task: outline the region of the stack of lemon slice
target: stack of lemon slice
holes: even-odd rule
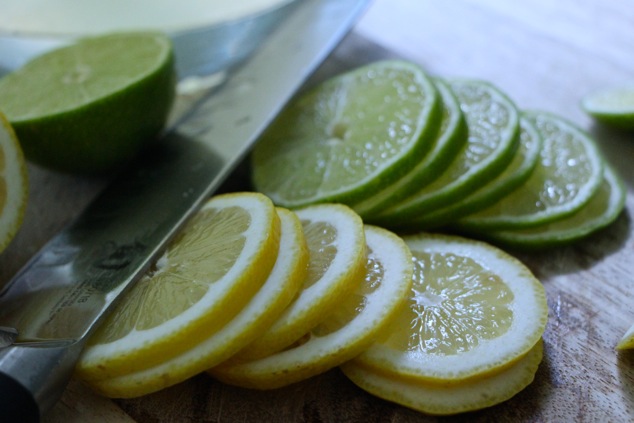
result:
[[[377,395],[427,413],[448,414],[488,406],[511,397],[530,382],[541,359],[541,338],[548,313],[542,286],[521,263],[492,246],[464,239],[423,234],[402,238],[382,228],[366,225],[351,208],[338,204],[320,204],[292,211],[276,207],[264,194],[236,193],[214,196],[188,224],[144,278],[136,284],[91,339],[77,367],[77,375],[96,390],[109,397],[135,397],[163,389],[203,372],[229,384],[256,389],[272,389],[295,383],[339,366],[356,384]],[[476,393],[484,389],[487,394],[484,400]]]

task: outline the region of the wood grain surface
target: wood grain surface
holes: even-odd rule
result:
[[[634,320],[634,255],[631,213],[634,208],[634,134],[623,134],[597,126],[578,108],[582,95],[596,88],[634,80],[634,9],[628,2],[616,0],[538,0],[519,2],[496,0],[375,0],[354,31],[321,68],[320,78],[366,62],[399,55],[420,63],[433,75],[470,77],[489,80],[508,93],[520,108],[545,110],[564,116],[594,135],[603,151],[626,182],[628,190],[627,210],[607,229],[574,246],[528,254],[512,253],[529,266],[546,287],[550,312],[545,339],[545,356],[532,385],[510,400],[491,409],[438,420],[373,397],[356,388],[337,369],[294,386],[267,392],[251,391],[227,386],[201,375],[172,388],[134,400],[109,400],[97,397],[76,381],[68,388],[61,401],[47,418],[48,423],[96,421],[113,422],[431,422],[436,421],[475,422],[634,422],[634,353],[617,353],[613,348]],[[23,228],[8,249],[0,255],[0,283],[6,282],[53,234],[72,220],[108,181],[63,175],[30,166],[31,196]],[[228,190],[239,186],[240,175],[235,175]]]

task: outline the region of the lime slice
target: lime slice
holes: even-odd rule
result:
[[[614,171],[608,166],[604,167],[604,179],[599,189],[586,205],[573,215],[553,222],[531,228],[503,231],[490,231],[482,235],[497,243],[513,246],[517,248],[542,248],[565,244],[578,240],[612,223],[623,210],[626,196],[626,191],[623,184]]]
[[[436,211],[422,215],[410,222],[411,227],[426,229],[436,228],[483,209],[493,204],[517,188],[528,179],[538,162],[543,143],[542,139],[534,125],[522,115],[520,121],[520,145],[510,165],[499,175],[495,179],[460,201]]]
[[[590,93],[583,97],[581,104],[582,109],[587,113],[599,121],[607,125],[624,129],[634,129],[634,84],[631,84],[623,86],[598,90]]]
[[[254,184],[258,191],[265,193],[277,204],[292,208],[319,202],[340,202],[351,204],[388,185],[412,168],[431,148],[439,127],[441,110],[439,96],[431,80],[419,66],[401,61],[383,61],[366,66],[333,78],[292,102],[271,126],[255,148],[252,163]]]
[[[464,116],[460,108],[460,104],[446,82],[440,79],[435,79],[434,82],[441,97],[443,108],[439,132],[431,150],[411,171],[393,183],[360,202],[353,205],[354,210],[365,218],[374,215],[393,204],[397,203],[441,175],[443,170],[447,168],[456,155],[466,143],[468,132]]]
[[[476,80],[450,80],[449,84],[459,100],[462,110],[465,115],[469,129],[468,141],[448,168],[435,180],[404,200],[385,210],[370,220],[389,226],[401,226],[420,215],[440,208],[458,200],[494,178],[507,167],[519,145],[519,113],[512,101],[498,89],[487,82]]]
[[[0,107],[14,127],[27,158],[42,165],[63,171],[97,173],[113,169],[130,159],[163,128],[175,96],[175,78],[172,46],[168,36],[158,33],[121,33],[83,39],[72,45],[55,50],[32,60],[22,68],[0,80]]]
[[[544,141],[540,161],[527,181],[516,190],[490,207],[460,220],[458,224],[460,228],[475,231],[516,229],[542,225],[573,214],[584,206],[598,189],[603,179],[603,160],[600,152],[594,142],[585,132],[558,116],[540,111],[526,112],[528,119],[535,124]]]

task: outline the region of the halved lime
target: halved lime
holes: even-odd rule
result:
[[[634,83],[630,83],[632,84],[615,87],[601,89],[590,93],[584,96],[581,102],[581,106],[584,111],[599,121],[607,125],[624,129],[634,129]]]
[[[460,108],[460,104],[450,88],[445,81],[435,78],[434,82],[441,97],[443,108],[439,132],[431,150],[411,171],[393,183],[358,203],[352,206],[364,219],[375,214],[403,199],[440,176],[466,143],[468,132],[465,118]]]
[[[110,34],[82,39],[75,43],[37,57],[18,70],[0,80],[0,107],[13,126],[27,158],[42,165],[64,171],[98,173],[117,167],[132,157],[163,128],[175,95],[175,77],[173,52],[170,39],[162,33],[135,32]]]
[[[527,180],[538,163],[543,141],[534,125],[526,117],[520,116],[520,145],[513,160],[507,168],[492,181],[477,190],[463,199],[448,206],[432,212],[424,214],[410,222],[411,227],[426,229],[436,228],[483,209],[493,204],[517,188]]]
[[[578,240],[612,223],[619,215],[624,207],[626,192],[623,183],[611,167],[605,165],[603,182],[597,192],[586,205],[574,214],[566,218],[532,228],[503,231],[489,231],[484,235],[490,240],[497,243],[524,249],[535,248],[543,248],[567,244]]]
[[[461,228],[475,231],[517,229],[543,225],[573,214],[584,206],[598,189],[603,179],[603,161],[602,156],[595,143],[589,135],[571,123],[556,115],[540,111],[533,111],[524,113],[536,126],[544,141],[539,163],[527,181],[517,189],[490,207],[460,220],[458,224]]]
[[[288,207],[297,207],[313,203],[328,202],[340,202],[351,204],[388,185],[410,170],[431,148],[439,127],[441,110],[439,96],[431,80],[419,66],[403,61],[382,61],[368,65],[330,79],[290,103],[266,132],[255,148],[252,160],[253,182],[257,190],[266,194],[276,203]]]
[[[467,142],[454,160],[440,177],[405,199],[373,217],[371,221],[392,227],[406,225],[409,220],[417,218],[421,214],[436,210],[460,199],[499,175],[510,163],[519,145],[519,113],[513,102],[496,87],[486,81],[463,79],[455,79],[448,82],[458,99],[466,118],[469,130],[469,137]]]

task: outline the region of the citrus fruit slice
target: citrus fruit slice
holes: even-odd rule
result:
[[[434,82],[441,97],[442,111],[440,129],[432,148],[430,152],[421,159],[412,170],[388,186],[357,203],[352,206],[363,218],[368,218],[378,213],[382,210],[403,199],[413,192],[437,178],[466,143],[468,132],[466,122],[458,101],[446,82],[436,78]]]
[[[253,155],[253,181],[257,190],[271,197],[276,204],[293,208],[319,202],[338,202],[350,204],[389,184],[414,166],[430,148],[436,136],[440,120],[440,100],[433,83],[419,66],[404,61],[381,61],[359,68],[326,81],[290,104],[276,120],[255,147]]]
[[[634,349],[634,325],[632,325],[626,332],[623,337],[617,345],[616,348],[618,350]]]
[[[280,221],[272,202],[260,193],[236,193],[215,196],[204,205],[170,244],[164,254],[142,279],[138,281],[116,306],[91,338],[78,363],[77,371],[81,378],[89,380],[110,378],[153,367],[194,347],[225,326],[248,302],[266,280],[276,260],[279,245]]]
[[[543,343],[541,339],[530,351],[515,364],[501,372],[479,380],[467,382],[459,385],[444,386],[426,384],[425,382],[399,378],[393,375],[388,375],[357,365],[354,360],[341,366],[344,373],[355,385],[376,396],[426,414],[437,415],[450,415],[478,410],[498,404],[511,398],[529,385],[533,380],[543,356]]]
[[[381,228],[366,226],[365,230],[368,250],[367,263],[367,272],[363,281],[354,292],[340,301],[338,307],[296,344],[282,351],[263,358],[248,362],[235,364],[223,364],[209,371],[211,375],[226,383],[246,387],[260,389],[270,389],[282,387],[319,374],[337,366],[357,355],[386,330],[389,324],[404,304],[411,288],[413,267],[411,253],[401,238]]]
[[[513,159],[507,168],[493,180],[462,199],[438,210],[429,213],[425,213],[409,222],[410,227],[422,229],[428,229],[440,227],[469,214],[474,213],[491,205],[514,190],[527,180],[537,164],[543,143],[541,137],[533,124],[524,117],[520,116],[520,145]]]
[[[623,129],[634,129],[634,84],[630,84],[616,87],[605,88],[589,93],[582,98],[581,105],[582,109],[598,121],[610,126]]]
[[[469,133],[468,141],[449,166],[437,179],[421,188],[408,197],[373,217],[371,221],[391,226],[398,226],[424,213],[429,213],[463,197],[494,178],[507,167],[519,145],[519,112],[511,100],[497,88],[487,82],[476,80],[452,80],[448,83],[458,99],[467,121]]]
[[[27,158],[42,165],[63,171],[95,173],[105,172],[121,165],[133,156],[162,129],[167,119],[175,94],[175,76],[172,46],[169,37],[159,33],[118,33],[82,39],[73,44],[41,55],[0,80],[0,107],[14,127]]]
[[[336,204],[324,204],[305,207],[295,212],[302,223],[309,253],[308,273],[303,283],[298,296],[271,327],[231,359],[235,361],[251,360],[269,355],[288,346],[300,338],[338,307],[343,298],[349,295],[362,282],[366,269],[366,239],[361,218],[347,206]]]
[[[0,253],[4,250],[14,237],[22,224],[28,196],[28,177],[24,157],[19,143],[11,126],[2,113],[0,113]]]
[[[517,189],[493,205],[461,220],[458,224],[464,228],[477,231],[490,230],[517,229],[545,224],[573,214],[587,203],[599,187],[603,178],[603,157],[594,142],[585,132],[557,115],[539,111],[532,111],[525,114],[536,126],[543,139],[544,144],[539,162],[528,180]]]
[[[493,242],[522,249],[545,248],[574,242],[612,223],[623,210],[626,196],[626,191],[620,179],[607,164],[604,168],[604,180],[599,189],[586,205],[572,215],[553,222],[531,228],[502,231],[488,231],[481,235]]]
[[[485,243],[452,236],[419,234],[403,237],[414,257],[414,278],[408,306],[404,308],[393,325],[391,336],[376,342],[356,359],[360,364],[377,370],[437,383],[454,384],[498,372],[512,364],[528,352],[543,334],[548,313],[544,288],[524,265],[508,254]]]
[[[301,224],[295,214],[287,210],[278,209],[281,225],[281,233],[278,256],[274,266],[266,281],[245,307],[229,322],[225,326],[197,345],[177,356],[148,369],[112,378],[88,382],[93,389],[105,396],[121,398],[138,397],[177,384],[222,362],[257,337],[263,331],[270,326],[292,300],[303,282],[307,271],[308,253]]]

